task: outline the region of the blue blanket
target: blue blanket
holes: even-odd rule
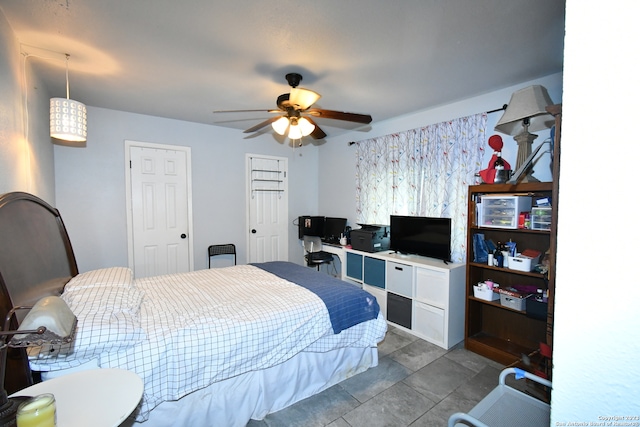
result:
[[[334,333],[337,334],[346,329],[359,323],[377,318],[379,311],[379,305],[375,297],[356,286],[328,275],[320,273],[310,268],[288,262],[278,261],[251,264],[291,282],[304,287],[314,293],[323,300],[328,310]]]

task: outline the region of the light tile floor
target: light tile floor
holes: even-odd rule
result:
[[[390,326],[385,339],[379,346],[379,365],[344,381],[320,393],[273,414],[260,421],[251,420],[246,427],[319,427],[323,426],[338,427],[373,427],[384,426],[397,427],[410,426],[414,427],[445,426],[450,415],[455,412],[467,412],[497,385],[499,373],[504,366],[464,349],[462,343],[447,351],[398,329]]]

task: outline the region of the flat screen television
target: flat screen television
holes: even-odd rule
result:
[[[451,261],[451,218],[446,218],[390,215],[390,249],[397,252],[407,254],[413,254],[438,259],[447,262]]]

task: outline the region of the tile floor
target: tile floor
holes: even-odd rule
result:
[[[379,426],[404,427],[446,426],[449,416],[455,412],[467,412],[497,385],[499,373],[504,366],[464,349],[462,343],[448,351],[390,326],[385,339],[379,346],[379,365],[281,411],[268,415],[264,420],[248,422],[247,427],[318,427],[322,426],[339,427],[375,427]]]

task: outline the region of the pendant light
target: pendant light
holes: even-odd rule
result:
[[[75,142],[84,142],[87,138],[87,120],[86,107],[83,103],[69,99],[69,85],[68,68],[69,54],[66,54],[66,98],[50,98],[50,136],[57,139]]]

